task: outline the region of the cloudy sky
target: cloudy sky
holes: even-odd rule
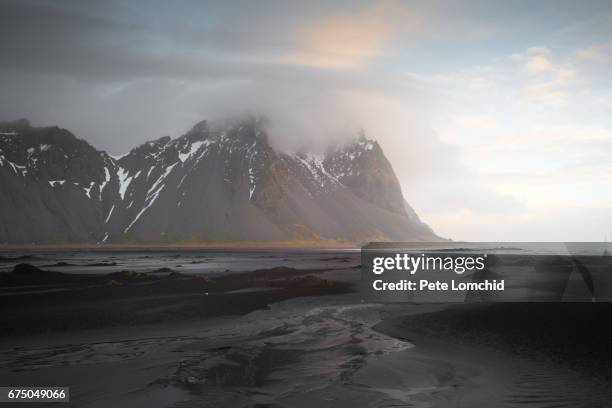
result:
[[[60,125],[112,154],[121,154],[136,144],[165,135],[179,136],[199,120],[254,111],[269,116],[271,137],[279,149],[294,149],[349,137],[362,127],[368,136],[378,140],[395,168],[408,201],[440,235],[460,239],[491,241],[602,240],[612,229],[612,3],[565,1],[470,1],[402,2],[194,1],[0,1],[0,120],[27,117],[36,125]]]

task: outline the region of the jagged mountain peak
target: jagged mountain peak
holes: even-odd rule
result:
[[[31,127],[29,120],[25,118],[21,118],[13,121],[10,121],[0,122],[0,131],[5,132],[18,131],[18,130]]]
[[[251,145],[256,142],[261,142],[261,144],[267,144],[268,138],[265,128],[266,119],[258,116],[250,115],[249,116],[233,118],[220,122],[216,122],[212,124],[208,120],[203,120],[197,123],[186,133],[174,139],[166,136],[146,142],[131,150],[128,154],[121,156],[121,159],[126,159],[132,156],[157,156],[162,152],[166,152],[175,150],[179,154],[184,154],[194,149],[194,146],[199,147],[203,145],[218,144],[232,145],[236,146],[241,145]]]
[[[22,127],[19,138],[12,134],[0,139],[0,182],[5,198],[0,197],[0,216],[5,225],[19,227],[0,229],[0,240],[15,242],[68,242],[280,241],[298,239],[323,239],[362,242],[369,239],[434,239],[438,237],[412,213],[408,214],[398,181],[380,146],[362,133],[352,141],[319,156],[310,152],[288,153],[277,151],[268,143],[266,118],[248,116],[219,123],[199,122],[187,133],[175,139],[166,136],[140,145],[121,158],[113,159],[63,129]],[[70,139],[72,148],[18,143],[13,141],[37,137]]]
[[[56,126],[44,127],[33,127],[25,118],[16,121],[0,123],[0,166],[7,164],[18,171],[22,176],[44,181],[53,180],[61,180],[81,184],[100,179],[100,168],[106,159],[106,153],[97,150],[87,142],[78,138],[68,130]]]
[[[176,139],[185,139],[192,142],[205,140],[210,138],[216,140],[231,140],[238,139],[247,140],[265,135],[265,127],[268,121],[265,117],[256,115],[247,115],[243,116],[236,116],[228,119],[210,122],[207,120],[203,120],[197,123],[185,134]]]
[[[352,142],[344,145],[328,153],[324,163],[331,173],[335,174],[338,180],[344,185],[351,189],[355,195],[382,208],[402,216],[408,215],[404,204],[404,200],[400,185],[391,165],[377,141],[366,137],[362,130],[359,136]]]
[[[146,142],[138,146],[131,150],[131,152],[142,154],[150,154],[157,153],[163,150],[172,140],[170,136],[162,136],[160,138]]]
[[[207,135],[209,131],[208,121],[206,120],[201,120],[201,121],[195,124],[186,135]]]
[[[11,140],[25,146],[37,142],[52,142],[58,144],[80,144],[84,146],[91,146],[86,142],[77,138],[74,134],[67,130],[56,126],[36,127],[31,125],[27,119],[19,119],[14,121],[10,121],[0,122],[0,135],[6,143],[7,136],[16,136]]]
[[[247,144],[252,144],[258,142],[264,144],[268,144],[268,137],[266,129],[267,121],[263,116],[248,115],[243,117],[236,117],[216,124],[213,137],[223,143],[229,143],[234,145]]]

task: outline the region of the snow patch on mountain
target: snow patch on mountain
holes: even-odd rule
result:
[[[124,233],[127,233],[138,220],[144,212],[150,208],[154,203],[157,199],[160,193],[165,186],[163,182],[166,178],[172,171],[178,162],[167,167],[165,171],[156,181],[153,185],[148,191],[145,200],[145,206],[140,210],[136,216],[129,225],[125,228]]]
[[[126,191],[130,184],[133,178],[132,176],[129,176],[129,171],[120,166],[119,166],[117,170],[117,174],[119,181],[120,184],[119,189],[119,194],[122,200],[124,199]]]
[[[178,158],[179,156],[179,160],[183,163],[192,157],[205,143],[204,141],[199,141],[192,143],[188,151],[184,153],[179,153]]]

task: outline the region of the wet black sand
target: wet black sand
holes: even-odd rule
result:
[[[230,315],[241,315],[283,300],[296,297],[345,293],[351,290],[351,283],[331,281],[323,276],[327,269],[305,270],[281,267],[213,276],[190,275],[165,268],[146,272],[128,270],[101,275],[81,274],[68,274],[40,269],[27,264],[18,264],[11,272],[0,274],[0,308],[2,315],[0,326],[3,336],[27,334],[41,334],[55,331],[149,324],[208,318]]]
[[[603,304],[558,303],[437,305],[433,304],[367,304],[356,290],[359,279],[358,258],[354,256],[319,254],[319,267],[296,268],[283,266],[283,257],[278,259],[278,266],[245,272],[223,271],[213,274],[194,274],[171,268],[130,268],[122,261],[123,270],[106,273],[59,274],[42,271],[23,266],[14,274],[1,275],[0,308],[0,383],[10,385],[70,385],[73,407],[362,407],[410,406],[415,407],[610,407],[612,403],[610,380],[610,306]]]
[[[442,310],[404,317],[394,322],[395,330],[403,330],[402,334],[408,337],[434,337],[458,344],[466,344],[504,352],[511,355],[535,361],[557,364],[579,371],[599,381],[612,383],[612,303],[491,303],[489,304],[467,304],[447,306]]]

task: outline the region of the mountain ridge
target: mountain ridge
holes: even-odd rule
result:
[[[183,135],[173,139],[166,136],[140,144],[121,157],[114,158],[64,129],[57,127],[32,127],[27,120],[0,123],[0,185],[4,193],[0,201],[1,218],[0,243],[135,243],[316,241],[361,242],[373,240],[439,240],[432,230],[420,220],[404,198],[397,177],[378,143],[362,135],[352,142],[321,155],[277,151],[269,144],[265,121],[260,116],[235,119],[221,126],[212,126],[206,121],[199,122]]]

